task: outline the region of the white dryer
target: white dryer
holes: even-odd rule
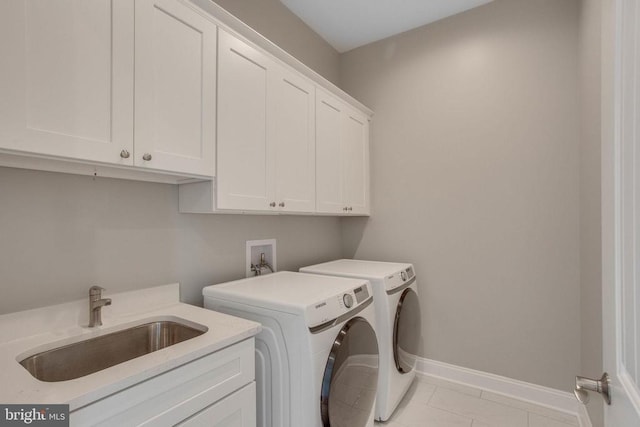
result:
[[[380,358],[380,367],[375,418],[382,421],[388,420],[414,379],[418,348],[421,340],[421,319],[415,272],[412,264],[367,261],[343,259],[301,268],[301,272],[344,277],[367,279],[372,284],[376,314],[376,329]]]
[[[371,285],[367,280],[330,277],[291,272],[281,272],[205,287],[203,291],[205,308],[260,322],[264,328],[256,337],[256,371],[258,427],[358,427],[373,426],[379,360],[377,340],[375,332],[375,316]]]

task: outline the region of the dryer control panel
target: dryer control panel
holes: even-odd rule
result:
[[[385,277],[385,291],[391,291],[399,287],[404,285],[409,282],[412,282],[415,278],[415,273],[412,265],[410,265],[405,268]]]
[[[364,281],[361,285],[340,293],[325,300],[308,307],[306,311],[307,326],[310,328],[315,328],[326,325],[330,326],[331,323],[339,322],[341,317],[347,315],[354,310],[358,310],[361,305],[369,302],[369,300],[373,298],[369,281]]]

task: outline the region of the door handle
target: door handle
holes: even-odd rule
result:
[[[600,393],[607,404],[611,405],[611,399],[609,386],[610,380],[608,374],[605,372],[599,380],[596,380],[579,376],[576,376],[574,394],[576,397],[583,405],[589,402],[589,391]]]

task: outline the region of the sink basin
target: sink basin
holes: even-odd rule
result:
[[[64,381],[78,378],[162,349],[204,334],[208,328],[199,329],[173,321],[164,320],[147,323],[82,341],[35,354],[20,361],[21,365],[34,377],[41,381],[50,382]]]

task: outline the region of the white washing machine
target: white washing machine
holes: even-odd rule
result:
[[[373,289],[376,315],[376,329],[380,358],[380,367],[375,418],[382,421],[387,421],[415,378],[415,368],[421,335],[421,319],[415,272],[412,264],[367,261],[343,259],[301,268],[301,272],[335,276],[366,279],[370,281]]]
[[[264,328],[256,337],[256,372],[258,425],[262,427],[358,427],[373,426],[379,360],[372,290],[368,280],[330,277],[291,272],[281,272],[205,287],[203,291],[205,308],[260,322]]]

